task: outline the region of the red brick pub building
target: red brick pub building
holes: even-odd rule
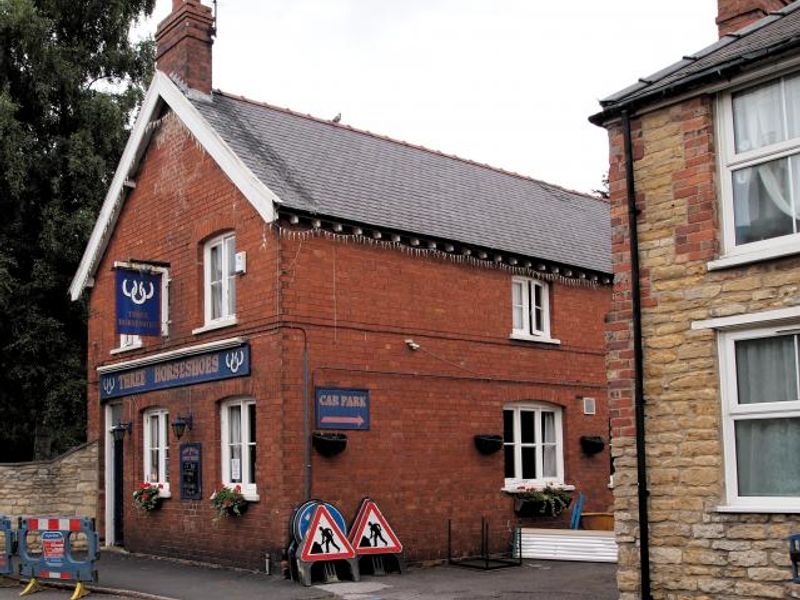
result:
[[[610,303],[609,206],[603,201],[518,175],[211,89],[211,13],[196,0],[175,1],[173,12],[158,28],[158,68],[71,288],[73,298],[89,294],[89,438],[101,442],[101,532],[106,544],[122,544],[134,551],[259,567],[266,552],[277,558],[288,543],[287,525],[294,508],[310,496],[334,503],[350,520],[363,496],[374,497],[403,542],[410,561],[445,557],[448,519],[453,521],[453,552],[463,554],[478,550],[480,516],[488,517],[496,547],[507,548],[516,519],[513,496],[503,491],[522,484],[571,486],[588,496],[586,510],[607,510],[610,503],[606,373],[604,362],[604,319]],[[156,335],[119,334],[116,297],[159,307]],[[222,484],[241,487],[249,501],[247,513],[212,524],[211,493]],[[147,513],[135,509],[131,494],[143,480],[162,485],[160,509]],[[325,457],[311,443],[316,430],[347,435],[345,450]],[[487,456],[476,450],[475,435],[504,435],[502,447]],[[596,455],[582,451],[581,436],[602,436],[606,446]],[[134,285],[137,274],[151,278],[141,286]],[[148,319],[135,310],[128,323]],[[188,425],[178,439],[175,422]]]

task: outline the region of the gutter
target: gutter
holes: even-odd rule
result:
[[[775,45],[739,56],[726,62],[709,66],[705,69],[680,79],[673,84],[662,87],[650,92],[646,92],[628,99],[610,103],[600,112],[589,117],[589,121],[593,124],[602,127],[611,120],[617,117],[622,117],[624,112],[633,113],[638,108],[702,87],[713,82],[728,79],[741,72],[747,67],[761,59],[772,58],[779,54],[791,51],[800,47],[800,36],[795,35]]]
[[[637,485],[640,551],[640,599],[645,600],[652,600],[650,569],[649,524],[646,454],[644,385],[643,374],[643,350],[641,317],[642,311],[641,298],[639,252],[636,199],[630,116],[628,110],[621,110],[623,132],[628,212],[630,262],[631,262],[630,280],[632,311],[634,351],[634,388],[637,466]]]

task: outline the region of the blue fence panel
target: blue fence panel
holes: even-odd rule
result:
[[[4,542],[0,550],[0,576],[8,575],[12,574],[12,557],[14,553],[14,544],[15,536],[11,526],[11,520],[4,516],[0,515],[0,532],[3,536]]]

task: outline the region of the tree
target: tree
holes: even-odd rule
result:
[[[48,457],[66,449],[85,438],[86,356],[86,302],[70,303],[67,291],[126,140],[131,117],[143,96],[144,86],[153,73],[153,41],[130,42],[129,29],[138,17],[151,14],[155,0],[0,0],[0,421],[0,462]]]

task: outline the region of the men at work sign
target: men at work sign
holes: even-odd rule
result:
[[[151,336],[158,336],[161,332],[161,274],[131,269],[120,268],[116,269],[116,329],[119,334]]]

